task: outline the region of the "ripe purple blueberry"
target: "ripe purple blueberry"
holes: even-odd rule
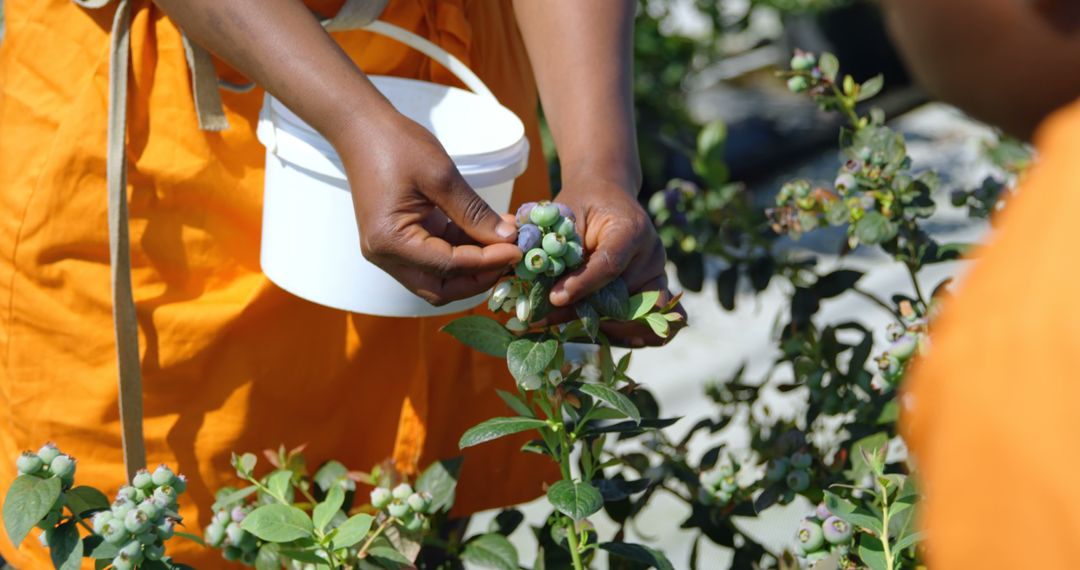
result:
[[[827,519],[832,515],[824,502],[820,502],[816,508],[815,513],[818,518],[823,521]]]
[[[518,235],[517,244],[520,249],[526,252],[539,246],[542,238],[542,233],[539,227],[534,224],[529,223],[521,226],[518,230]]]
[[[516,221],[519,226],[529,223],[531,211],[538,204],[535,202],[528,202],[521,205],[518,209],[515,216]]]
[[[825,520],[822,526],[825,540],[832,544],[840,544],[848,542],[851,538],[853,534],[853,529],[849,523],[835,516],[831,516]]]
[[[571,208],[565,204],[556,202],[554,203],[558,210],[560,215],[564,218],[568,219],[572,222],[576,222],[576,217]]]

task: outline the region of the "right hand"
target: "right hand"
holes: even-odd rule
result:
[[[504,219],[495,212],[470,188],[438,141],[422,126],[395,112],[371,118],[345,135],[335,146],[343,160],[352,191],[363,255],[395,278],[410,290],[434,305],[439,305],[485,292],[521,258],[522,254],[515,244],[516,228],[511,217]]]

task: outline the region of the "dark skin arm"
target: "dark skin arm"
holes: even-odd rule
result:
[[[934,95],[958,106],[974,116],[998,126],[1018,137],[1028,138],[1045,115],[1080,96],[1080,40],[1077,3],[1071,0],[886,0],[884,4],[892,34],[915,75]]]
[[[522,255],[513,243],[516,233],[512,224],[499,217],[468,186],[436,139],[420,126],[397,112],[324,30],[300,0],[154,0],[194,41],[207,48],[281,100],[333,144],[343,161],[352,188],[364,255],[428,301],[439,304],[477,294],[491,287]]]
[[[556,307],[569,306],[618,277],[623,277],[631,291],[660,290],[663,304],[671,297],[667,289],[664,249],[648,216],[635,199],[642,181],[636,142],[632,93],[632,37],[635,2],[628,0],[516,0],[514,5],[518,23],[534,69],[544,110],[559,154],[562,172],[562,188],[557,199],[571,207],[578,215],[577,227],[588,255],[585,265],[557,282],[549,298]],[[607,331],[631,346],[662,342],[643,327],[621,325]]]

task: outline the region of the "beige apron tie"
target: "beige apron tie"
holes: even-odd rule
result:
[[[136,308],[133,297],[127,193],[126,136],[127,99],[130,50],[131,0],[72,0],[76,4],[87,9],[98,9],[116,2],[116,11],[111,28],[107,131],[107,180],[108,226],[114,323],[118,362],[118,399],[125,469],[129,481],[139,469],[146,467],[146,454],[143,427],[142,385]],[[220,131],[228,127],[218,87],[241,92],[250,90],[254,84],[239,85],[218,81],[211,56],[205,49],[193,43],[184,34],[183,43],[190,73],[198,123],[201,130]],[[327,30],[338,31],[360,28],[376,20],[389,0],[347,0],[336,17],[322,21]]]

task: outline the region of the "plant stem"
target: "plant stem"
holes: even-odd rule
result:
[[[887,570],[893,570],[894,566],[894,562],[891,550],[889,533],[890,517],[888,494],[888,489],[879,478],[878,484],[881,489],[882,505],[882,518],[883,526],[880,538],[883,548],[883,553],[885,558]]]
[[[887,312],[902,325],[903,321],[897,313],[897,311],[885,302],[872,293],[854,286],[850,289],[855,293],[877,305]]]
[[[909,264],[905,262],[905,267],[907,268],[913,287],[917,299],[924,310],[929,306],[924,296],[917,278],[916,270]]]
[[[358,552],[358,557],[363,559],[374,540],[378,538],[380,534],[386,530],[389,526],[391,524],[397,520],[395,517],[388,517],[365,542]]]
[[[579,550],[579,546],[575,522],[570,517],[566,517],[567,525],[567,538],[572,558],[573,566],[575,570],[584,570],[584,568]]]

